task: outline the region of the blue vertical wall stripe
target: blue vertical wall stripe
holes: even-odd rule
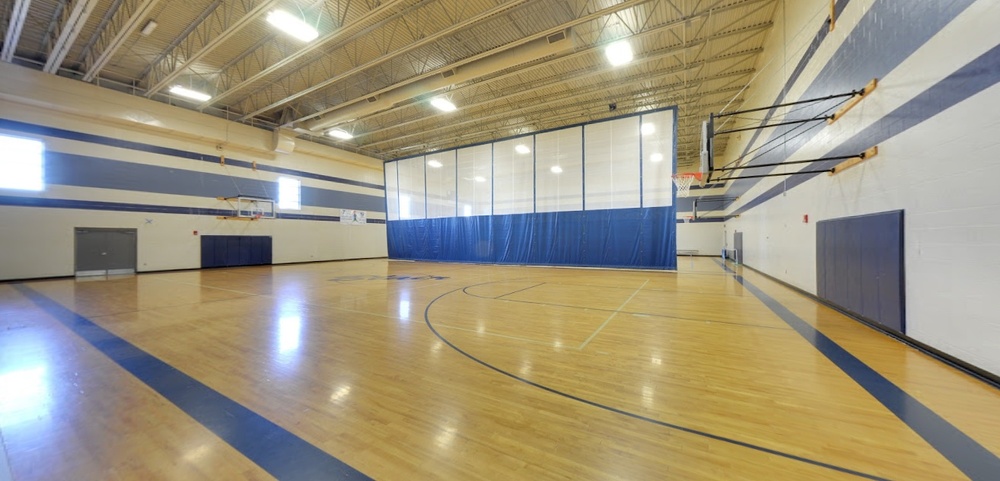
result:
[[[874,78],[881,78],[894,69],[976,0],[954,0],[947,2],[902,3],[892,0],[876,0],[801,96],[802,99],[818,98],[833,94],[844,93],[860,88]],[[812,58],[815,50],[826,36],[824,25],[786,84],[783,92],[790,88]],[[820,132],[822,128],[814,129],[787,141],[787,152],[795,152]],[[761,179],[735,180],[727,193],[733,196],[741,196]],[[780,151],[776,150],[756,156],[749,165],[784,161]],[[788,126],[772,129],[768,141],[777,140],[796,128]],[[800,110],[800,114],[805,118],[818,114],[826,104]],[[884,21],[891,18],[894,25],[905,25],[905,28],[885,28]],[[746,149],[753,145],[757,131]],[[772,169],[754,169],[762,172]],[[785,101],[783,93],[779,98]]]
[[[939,114],[949,108],[1000,82],[1000,45],[998,45],[883,117],[828,152],[823,156],[835,156],[848,155],[862,151],[897,135]],[[804,175],[794,176],[766,191],[734,211],[731,215],[738,215],[779,195],[785,190],[798,186],[820,174]],[[831,169],[838,161],[812,163],[810,170]]]
[[[7,119],[0,119],[0,129],[4,129],[39,136],[44,136],[91,143],[144,152],[218,164],[220,159],[218,155],[209,155],[137,142],[61,129]],[[259,164],[255,166],[253,162],[226,158],[226,166],[258,170],[312,179],[383,190],[384,186],[355,180],[272,166]]]
[[[1000,469],[1000,459],[988,450],[839,345],[724,264],[716,261],[742,285],[812,345],[939,452],[972,480],[996,480]]]
[[[168,400],[273,476],[282,480],[342,479],[366,481],[369,477],[292,433],[101,327],[92,321],[70,310],[42,294],[23,284],[14,284],[18,291],[110,359]]]

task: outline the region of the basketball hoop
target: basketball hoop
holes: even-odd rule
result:
[[[678,197],[688,197],[690,189],[696,178],[700,178],[701,174],[699,173],[682,173],[673,175],[673,181],[676,187],[676,193]]]

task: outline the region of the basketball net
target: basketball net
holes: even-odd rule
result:
[[[673,181],[676,187],[676,193],[678,197],[688,197],[690,189],[698,174],[690,173],[682,173],[673,175]]]

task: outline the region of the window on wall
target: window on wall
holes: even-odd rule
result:
[[[279,209],[297,210],[301,210],[301,185],[300,181],[292,178],[281,177],[278,180],[279,193],[278,191],[278,205]]]
[[[0,188],[9,189],[40,191],[44,189],[44,144],[37,140],[0,135],[0,162]]]

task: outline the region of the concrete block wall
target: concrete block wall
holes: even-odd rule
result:
[[[897,209],[905,209],[906,335],[994,374],[1000,375],[1000,319],[988,303],[1000,286],[996,268],[1000,262],[1000,218],[993,180],[1000,171],[995,156],[1000,97],[1000,32],[990,26],[1000,23],[1000,3],[989,1],[923,2],[919,4],[865,0],[840,1],[836,29],[826,34],[813,50],[790,47],[808,45],[825,26],[829,2],[785,2],[766,49],[785,53],[775,60],[762,59],[762,73],[750,88],[756,106],[806,98],[819,91],[833,94],[861,87],[868,76],[879,77],[879,88],[842,119],[800,142],[787,142],[783,160],[805,159],[856,151],[878,144],[879,156],[836,176],[816,175],[731,182],[726,194],[740,197],[727,212],[726,232],[744,232],[744,263],[809,292],[816,293],[816,221]],[[721,162],[732,161],[748,148],[749,135],[731,144]],[[790,166],[777,169],[805,170],[811,167]],[[768,137],[762,135],[750,148],[762,144]]]
[[[383,174],[381,161],[298,139],[293,153],[283,154],[271,151],[271,132],[0,62],[0,134],[39,139],[46,145],[46,188],[40,192],[0,188],[0,280],[66,276],[74,273],[74,227],[136,228],[138,235],[138,271],[200,268],[200,235],[265,235],[273,237],[273,262],[282,263],[377,257],[386,256]],[[231,209],[229,202],[216,199],[241,193],[277,198],[276,185],[278,177],[292,177],[302,182],[303,209],[278,213],[286,218],[257,221],[220,220],[217,211]],[[359,226],[339,223],[340,209],[365,210],[370,223]],[[217,160],[226,157],[226,166]]]

